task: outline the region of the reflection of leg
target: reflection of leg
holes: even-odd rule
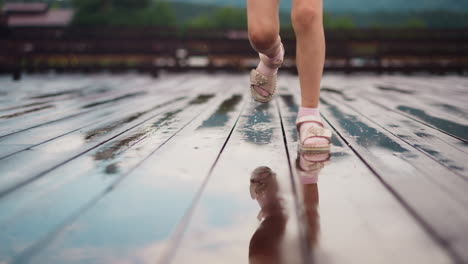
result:
[[[325,57],[325,41],[322,18],[323,6],[322,0],[293,0],[292,18],[292,22],[296,37],[297,42],[296,53],[296,62],[299,74],[301,90],[302,106],[299,112],[299,117],[310,115],[320,117],[318,108],[319,104],[320,90],[320,83],[322,76]],[[314,137],[306,140],[301,143],[312,146],[325,145],[329,142],[324,138]],[[312,122],[306,122],[301,125],[299,133],[303,134],[309,129],[314,126],[320,126],[320,124]]]
[[[283,240],[286,224],[286,220],[284,216],[280,215],[274,215],[265,218],[260,225],[253,235],[250,241],[249,248],[249,263],[253,264],[262,263],[267,264],[284,263],[281,261],[282,251],[281,247]]]
[[[250,241],[249,250],[249,263],[266,263],[270,264],[281,263],[281,250],[280,246],[282,242],[287,220],[282,207],[282,203],[278,193],[279,190],[276,175],[270,168],[261,166],[255,169],[252,173],[250,179],[250,191],[251,197],[259,203],[261,210],[259,214],[259,218],[262,222],[253,235]]]
[[[316,184],[308,184],[304,185],[303,184],[304,202],[305,209],[306,215],[306,219],[308,227],[308,231],[309,231],[308,235],[311,242],[311,245],[315,246],[318,241],[319,224],[318,203],[319,202],[318,185]]]
[[[313,247],[318,243],[318,235],[320,226],[318,208],[319,201],[318,184],[317,184],[320,171],[330,162],[331,155],[329,153],[298,153],[296,161],[296,170],[300,178],[302,184],[304,209],[306,218],[305,220],[308,228],[308,236]]]
[[[261,60],[257,68],[251,72],[251,81],[253,89],[253,96],[257,101],[264,102],[271,100],[271,95],[275,92],[277,70],[280,66],[283,60],[284,52],[279,35],[279,0],[248,0],[248,25],[249,39],[252,46],[260,55]]]

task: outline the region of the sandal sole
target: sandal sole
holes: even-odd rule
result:
[[[300,152],[317,153],[323,153],[330,152],[331,147],[330,145],[326,146],[312,147],[307,147],[301,144],[299,144],[299,150]]]

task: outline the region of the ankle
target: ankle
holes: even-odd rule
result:
[[[282,45],[280,42],[280,44],[277,48],[278,50],[273,53],[273,57],[271,57],[266,54],[261,53],[260,55],[261,59],[258,66],[257,67],[257,71],[258,71],[263,74],[268,76],[272,76],[276,74],[278,70],[277,66],[273,67],[272,65],[278,64],[278,60],[282,61],[284,56],[284,48],[283,50]]]
[[[299,111],[298,112],[298,117],[309,116],[320,116],[320,111],[318,107],[314,108],[304,107],[300,107]]]
[[[272,76],[276,74],[278,70],[278,68],[272,68],[267,65],[262,61],[261,60],[259,64],[256,69],[256,70],[264,75],[268,76]]]

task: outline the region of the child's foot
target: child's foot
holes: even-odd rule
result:
[[[301,108],[297,119],[296,124],[299,135],[299,151],[316,152],[326,152],[330,150],[331,136],[331,131],[324,127],[319,112],[317,108]]]
[[[260,58],[260,62],[257,68],[252,70],[250,75],[250,79],[251,85],[250,84],[251,92],[253,97],[256,101],[265,103],[271,100],[272,96],[275,92],[276,88],[276,81],[278,68],[282,65],[284,57],[284,48],[282,44],[280,44],[280,49],[277,55],[273,57],[269,57],[263,54],[259,54]]]

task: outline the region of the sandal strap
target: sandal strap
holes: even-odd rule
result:
[[[268,76],[265,75],[261,73],[254,69],[252,69],[251,72],[251,84],[257,86],[262,86],[268,83]]]
[[[328,139],[329,141],[332,135],[331,131],[328,129],[323,127],[313,126],[307,130],[308,135],[305,139],[313,137],[322,137]]]
[[[299,117],[296,121],[296,125],[298,130],[300,129],[300,125],[305,122],[314,122],[319,124],[321,126],[313,126],[306,130],[306,135],[301,142],[309,138],[316,137],[322,137],[327,139],[331,142],[332,133],[330,129],[325,128],[320,117],[319,116],[315,116],[309,115],[311,116],[305,116]]]
[[[298,129],[301,124],[305,122],[314,122],[320,124],[323,128],[324,126],[320,117],[320,116],[307,115],[307,116],[298,117],[296,120],[296,125]]]
[[[254,69],[253,70],[252,68],[250,77],[251,86],[254,86],[264,91],[270,95],[272,95],[272,93],[268,90],[263,87],[267,84],[269,83],[267,82],[273,81],[269,78],[271,78],[261,73]]]

